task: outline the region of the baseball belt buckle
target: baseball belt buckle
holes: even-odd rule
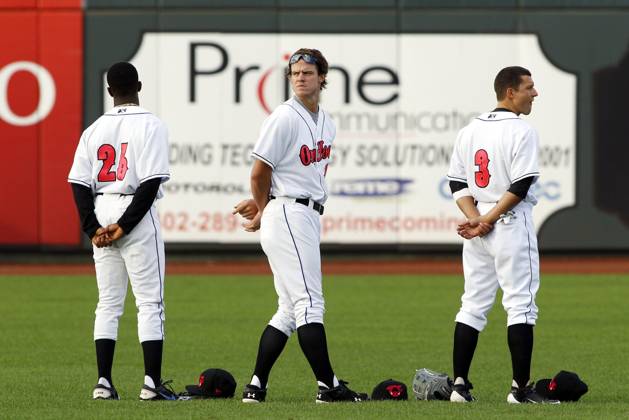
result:
[[[324,206],[317,202],[313,200],[311,200],[313,204],[312,206],[313,210],[317,212],[321,215],[323,215],[324,210]]]

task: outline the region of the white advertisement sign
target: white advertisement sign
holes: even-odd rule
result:
[[[537,229],[552,213],[575,204],[576,77],[554,66],[544,54],[535,35],[435,34],[239,34],[217,33],[146,33],[135,56],[130,60],[138,69],[144,86],[140,95],[142,106],[156,113],[169,126],[171,179],[165,186],[165,197],[159,204],[164,237],[167,242],[201,242],[242,243],[258,241],[257,235],[242,231],[240,218],[230,214],[235,203],[250,196],[249,173],[252,161],[250,153],[264,118],[291,94],[284,73],[289,55],[300,47],[321,49],[330,64],[327,89],[323,92],[321,106],[331,114],[338,128],[327,178],[330,194],[322,221],[323,243],[406,243],[451,244],[460,243],[455,227],[463,218],[451,197],[446,176],[452,147],[458,131],[478,114],[494,109],[496,102],[492,81],[500,68],[518,64],[531,70],[538,92],[531,115],[525,116],[539,132],[541,141],[540,160],[541,178],[534,187],[540,201],[534,212]],[[111,100],[105,93],[105,109],[111,107]]]

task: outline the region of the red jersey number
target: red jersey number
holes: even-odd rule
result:
[[[116,179],[123,180],[128,169],[128,162],[126,156],[126,154],[128,143],[121,143],[121,154],[117,172],[111,170],[116,162],[116,152],[113,146],[109,144],[104,144],[99,147],[97,154],[98,160],[104,162],[98,175],[98,182],[114,182]]]
[[[120,160],[118,165],[117,174],[117,179],[119,180],[123,180],[127,172],[128,168],[128,162],[126,156],[126,154],[128,143],[122,143],[121,146],[121,153]]]
[[[474,162],[478,169],[475,173],[475,180],[477,187],[484,188],[488,186],[491,176],[488,169],[488,165],[490,161],[486,150],[480,149],[475,153],[474,158]]]

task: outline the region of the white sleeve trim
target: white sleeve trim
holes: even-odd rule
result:
[[[540,172],[532,172],[525,174],[516,178],[511,182],[514,183],[526,178],[530,177],[534,177],[535,178],[534,182],[540,175]]]
[[[275,165],[269,160],[262,156],[252,151],[251,156],[254,158],[263,162],[269,166],[273,169],[275,169]]]
[[[164,173],[162,174],[154,174],[146,177],[140,180],[140,184],[146,181],[157,178],[162,178],[162,182],[160,183],[163,183],[169,180],[170,178],[170,174],[168,173]]]
[[[91,189],[91,185],[90,184],[80,180],[72,178],[68,178],[68,182],[70,183],[79,184],[87,187]]]
[[[469,188],[464,188],[462,189],[457,191],[452,194],[453,197],[455,201],[456,201],[461,198],[468,196],[472,196],[471,191],[470,193]]]
[[[448,180],[453,181],[457,181],[465,183],[467,183],[467,179],[463,176],[464,177],[458,177],[451,175],[447,175]]]

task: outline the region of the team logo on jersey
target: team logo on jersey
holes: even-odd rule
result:
[[[299,154],[301,162],[305,167],[313,163],[318,162],[324,159],[329,159],[331,151],[331,146],[329,145],[326,146],[323,140],[317,141],[317,148],[310,149],[307,145],[303,145],[300,150],[300,154]]]

